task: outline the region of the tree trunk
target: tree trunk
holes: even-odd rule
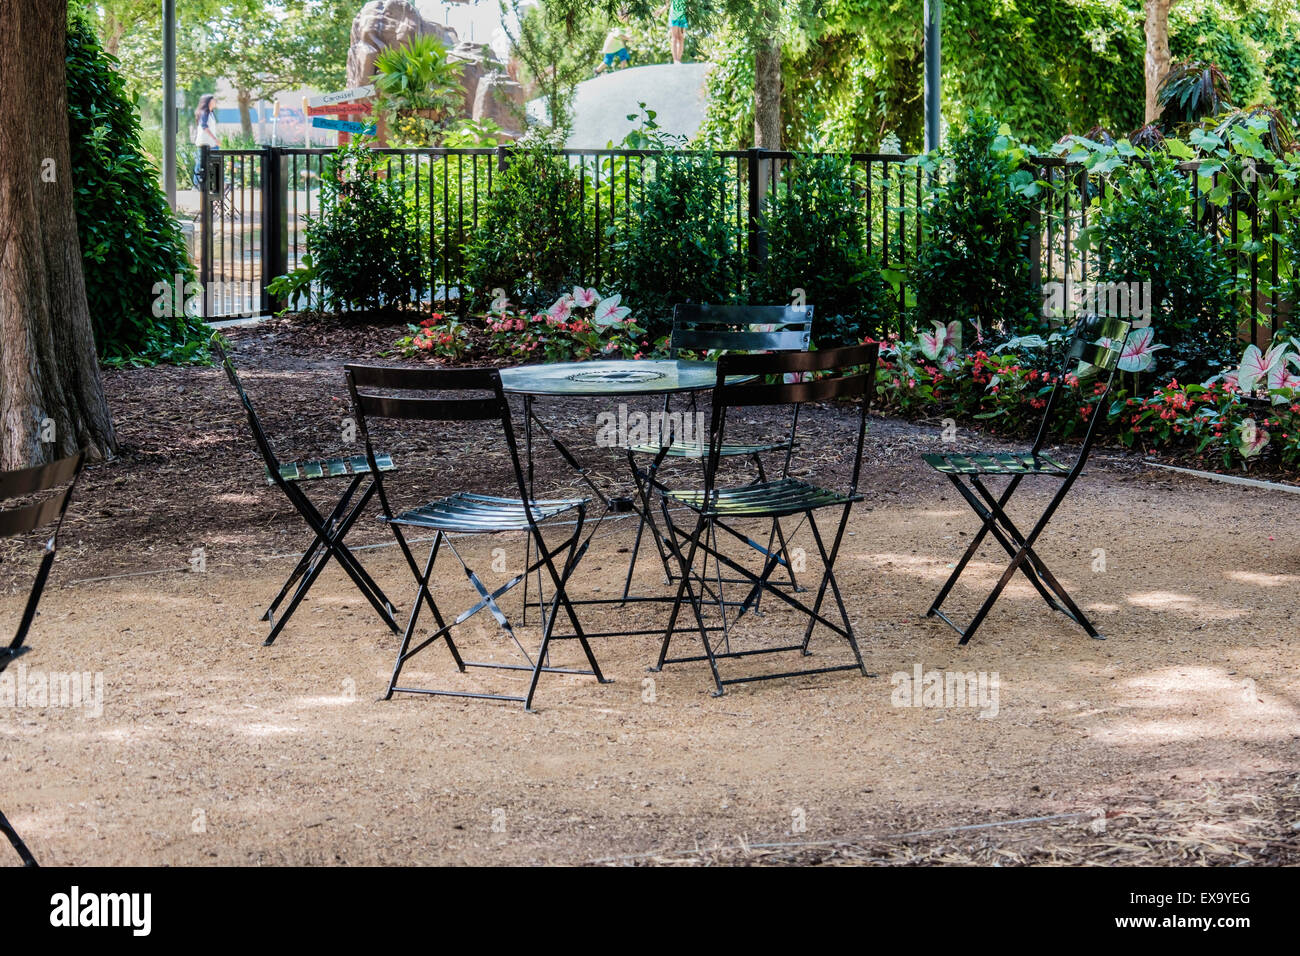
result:
[[[1146,40],[1145,69],[1145,124],[1151,124],[1157,120],[1160,110],[1157,99],[1158,88],[1168,74],[1170,67],[1169,26],[1168,22],[1169,12],[1175,0],[1146,0],[1145,34]]]
[[[246,140],[251,140],[253,136],[252,115],[251,116],[252,91],[240,89],[236,92],[240,119],[241,133]]]
[[[23,56],[0,55],[0,245],[0,470],[48,462],[85,448],[93,458],[116,451],[116,439],[102,389],[84,283],[72,193],[65,71],[66,45],[66,0],[0,0],[0,36],[23,38]]]
[[[754,145],[761,148],[776,150],[781,149],[781,136],[782,48],[780,40],[774,37],[759,37],[755,47],[754,130]]]

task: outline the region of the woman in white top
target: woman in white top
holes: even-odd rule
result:
[[[219,148],[221,144],[219,125],[217,121],[215,108],[216,100],[214,94],[204,94],[200,99],[195,115],[196,123],[192,140],[197,147],[208,146],[212,148]],[[196,157],[194,176],[196,187],[199,183],[202,173],[200,152]]]

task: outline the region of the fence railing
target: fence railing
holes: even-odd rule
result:
[[[265,147],[255,150],[202,150],[203,177],[197,231],[198,269],[205,291],[205,317],[214,318],[270,312],[280,306],[266,289],[270,280],[299,266],[306,252],[306,222],[321,211],[321,181],[331,149]],[[434,300],[455,306],[465,282],[465,245],[480,224],[484,203],[510,161],[511,147],[469,149],[377,149],[387,175],[406,184],[408,213],[432,265],[428,285]],[[602,287],[616,274],[616,250],[659,163],[680,162],[695,153],[613,149],[559,149],[580,180],[581,221],[590,229],[582,271],[585,282]],[[1205,202],[1197,175],[1188,175],[1194,220],[1188,226],[1211,230],[1223,239],[1224,256],[1231,256],[1252,340],[1280,325],[1278,221],[1262,215],[1257,202],[1263,171],[1245,196],[1233,193],[1226,208]],[[886,271],[903,274],[915,260],[921,241],[926,172],[902,154],[852,154],[848,157],[865,243]],[[1088,250],[1079,244],[1079,231],[1088,225],[1089,198],[1106,189],[1106,182],[1057,156],[1031,159],[1039,177],[1058,188],[1043,189],[1032,223],[1030,256],[1036,284],[1081,280],[1088,271]],[[721,212],[738,237],[728,272],[740,297],[754,261],[766,255],[765,217],[784,197],[779,185],[786,168],[800,160],[795,153],[751,149],[709,153],[722,166],[726,185]],[[1236,245],[1243,229],[1243,224],[1263,252],[1243,257]],[[897,315],[906,315],[907,283],[897,282]],[[321,288],[313,288],[312,305],[320,303]]]

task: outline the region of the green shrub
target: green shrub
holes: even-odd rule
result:
[[[430,264],[421,244],[421,235],[404,201],[403,185],[396,177],[387,177],[383,157],[373,153],[361,137],[334,152],[321,178],[321,214],[309,219],[305,237],[316,279],[320,281],[327,310],[393,310],[419,300],[429,285]]]
[[[665,150],[643,161],[647,174],[641,194],[633,198],[630,221],[610,247],[621,293],[644,319],[652,341],[669,332],[673,305],[684,302],[722,303],[734,300],[743,273],[739,255],[739,226],[731,215],[730,191],[724,163],[711,153],[681,154]]]
[[[966,341],[977,342],[1041,330],[1039,291],[1034,282],[1028,246],[1038,186],[1024,164],[1028,152],[990,117],[971,114],[967,129],[953,134],[944,152],[952,167],[948,176],[937,179],[922,213],[923,241],[913,268],[917,328],[957,320],[972,327]],[[927,161],[932,175],[939,171],[932,157]]]
[[[581,281],[591,233],[577,172],[561,158],[552,155],[548,144],[540,143],[512,151],[506,171],[495,179],[493,191],[484,204],[478,229],[465,247],[465,280],[472,291],[472,308],[484,309],[495,298],[494,289],[502,289],[513,304],[528,309],[544,308]]]
[[[73,192],[87,295],[98,351],[108,363],[205,360],[206,334],[201,320],[174,306],[170,289],[180,275],[182,285],[194,279],[184,239],[159,187],[158,174],[141,153],[141,131],[133,100],[115,69],[116,60],[104,52],[86,15],[74,9],[68,23],[66,64]],[[160,295],[155,287],[166,282],[168,291]]]
[[[815,339],[820,347],[857,343],[867,336],[879,336],[891,315],[890,289],[881,276],[879,263],[865,252],[861,207],[854,195],[851,169],[847,156],[823,156],[799,158],[791,167],[766,215],[768,254],[751,291],[750,300],[757,304],[780,303],[790,298],[796,289],[804,289],[804,299],[815,308]]]
[[[1151,303],[1150,319],[1157,341],[1169,347],[1158,358],[1160,373],[1185,382],[1203,381],[1233,361],[1238,324],[1233,303],[1234,276],[1214,237],[1190,225],[1193,213],[1187,176],[1176,168],[1174,161],[1162,153],[1144,154],[1149,166],[1132,159],[1116,166],[1109,174],[1109,184],[1090,219],[1090,225],[1083,237],[1098,254],[1095,278],[1100,283],[1150,283]]]

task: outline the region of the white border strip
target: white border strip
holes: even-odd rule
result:
[[[1266,481],[1262,480],[1178,467],[1144,459],[1144,464],[1150,466],[1205,479],[1267,490],[1280,491],[1295,494],[1300,494],[1300,486]]]

